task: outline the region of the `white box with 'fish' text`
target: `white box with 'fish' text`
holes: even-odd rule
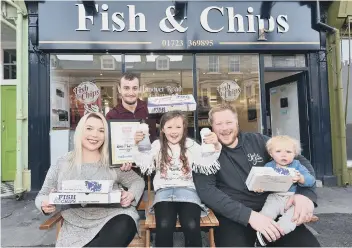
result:
[[[121,197],[121,192],[120,190],[116,190],[109,193],[76,193],[58,192],[50,193],[49,196],[49,204],[59,205],[70,204],[83,204],[116,203],[120,203]]]

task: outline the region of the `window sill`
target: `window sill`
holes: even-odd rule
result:
[[[228,72],[228,74],[231,74],[229,75],[234,74],[243,74],[243,72]]]
[[[219,72],[208,72],[205,74],[211,74],[209,75],[213,74],[216,75],[223,74]]]

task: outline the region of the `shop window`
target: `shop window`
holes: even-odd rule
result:
[[[251,72],[254,73],[258,73],[259,67],[259,57],[257,56],[252,56],[251,59]]]
[[[235,56],[230,56],[229,59],[229,72],[232,73],[240,73],[240,56],[238,55],[233,55]]]
[[[219,56],[210,56],[208,57],[209,61],[208,72],[212,73],[213,72],[218,73],[219,71]]]
[[[348,39],[342,39],[341,44],[341,64],[342,68],[341,73],[343,89],[343,110],[347,110],[346,127],[346,134],[347,156],[347,164],[349,168],[352,168],[352,82],[352,77],[348,75],[352,75],[352,66],[349,67],[350,57],[352,61],[352,41]],[[351,50],[349,47],[350,44]]]
[[[158,56],[158,58],[156,60],[156,69],[159,70],[169,70],[169,58],[166,56]]]
[[[4,50],[3,51],[3,73],[4,79],[16,79],[16,50],[12,49],[6,49]]]
[[[145,101],[147,101],[149,97],[164,96],[173,95],[177,94],[182,95],[193,94],[193,64],[192,55],[162,55],[152,54],[130,55],[125,55],[126,67],[126,71],[134,73],[138,76],[140,84],[140,98]],[[187,112],[189,120],[189,136],[193,138],[194,130],[192,126],[194,122],[194,112]],[[158,123],[162,114],[151,114],[149,119],[156,120]]]
[[[77,125],[82,116],[89,112],[99,112],[106,115],[108,111],[117,105],[118,98],[117,87],[117,83],[122,74],[121,70],[122,66],[120,55],[109,55],[103,54],[81,55],[59,54],[52,54],[50,57],[50,66],[51,70],[50,77],[51,105],[51,125],[52,131],[51,142],[57,146],[59,143],[58,152],[52,149],[52,155],[55,159],[56,153],[64,154],[64,149],[72,150],[73,146],[73,136]]]
[[[259,56],[256,54],[226,54],[222,55],[196,55],[197,72],[199,76],[197,77],[198,93],[198,124],[200,128],[205,127],[211,127],[207,121],[210,108],[218,104],[227,103],[235,106],[238,112],[238,118],[241,131],[261,132],[260,92],[259,75]],[[219,72],[214,74],[207,73],[211,71]],[[230,72],[237,72],[235,73],[228,73]]]

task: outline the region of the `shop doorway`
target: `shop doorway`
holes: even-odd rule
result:
[[[1,86],[1,148],[1,181],[14,181],[16,173],[16,139],[17,135],[16,124],[16,86]]]
[[[302,150],[302,155],[309,159],[310,159],[309,129],[308,110],[307,81],[306,72],[265,72],[266,74],[265,88],[266,100],[267,132],[270,136],[279,135],[288,135],[295,138],[301,142]]]

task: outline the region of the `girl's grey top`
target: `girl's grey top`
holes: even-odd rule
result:
[[[122,172],[119,168],[110,169],[98,163],[82,164],[80,173],[69,171],[69,173],[65,170],[69,163],[66,156],[59,159],[56,165],[50,167],[43,185],[35,200],[36,207],[41,211],[41,205],[44,200],[48,201],[50,192],[54,189],[60,191],[62,180],[68,180],[72,179],[83,180],[115,180],[114,189],[117,189],[121,185],[128,188],[129,192],[133,193],[135,199],[130,207],[123,208],[122,206],[111,208],[82,207],[74,208],[67,208],[61,211],[64,221],[56,243],[56,247],[82,247],[91,241],[108,221],[114,217],[121,214],[125,214],[131,217],[135,222],[138,230],[138,224],[139,216],[136,209],[137,204],[143,193],[145,185],[144,180],[133,171]],[[59,206],[55,206],[58,210]]]

